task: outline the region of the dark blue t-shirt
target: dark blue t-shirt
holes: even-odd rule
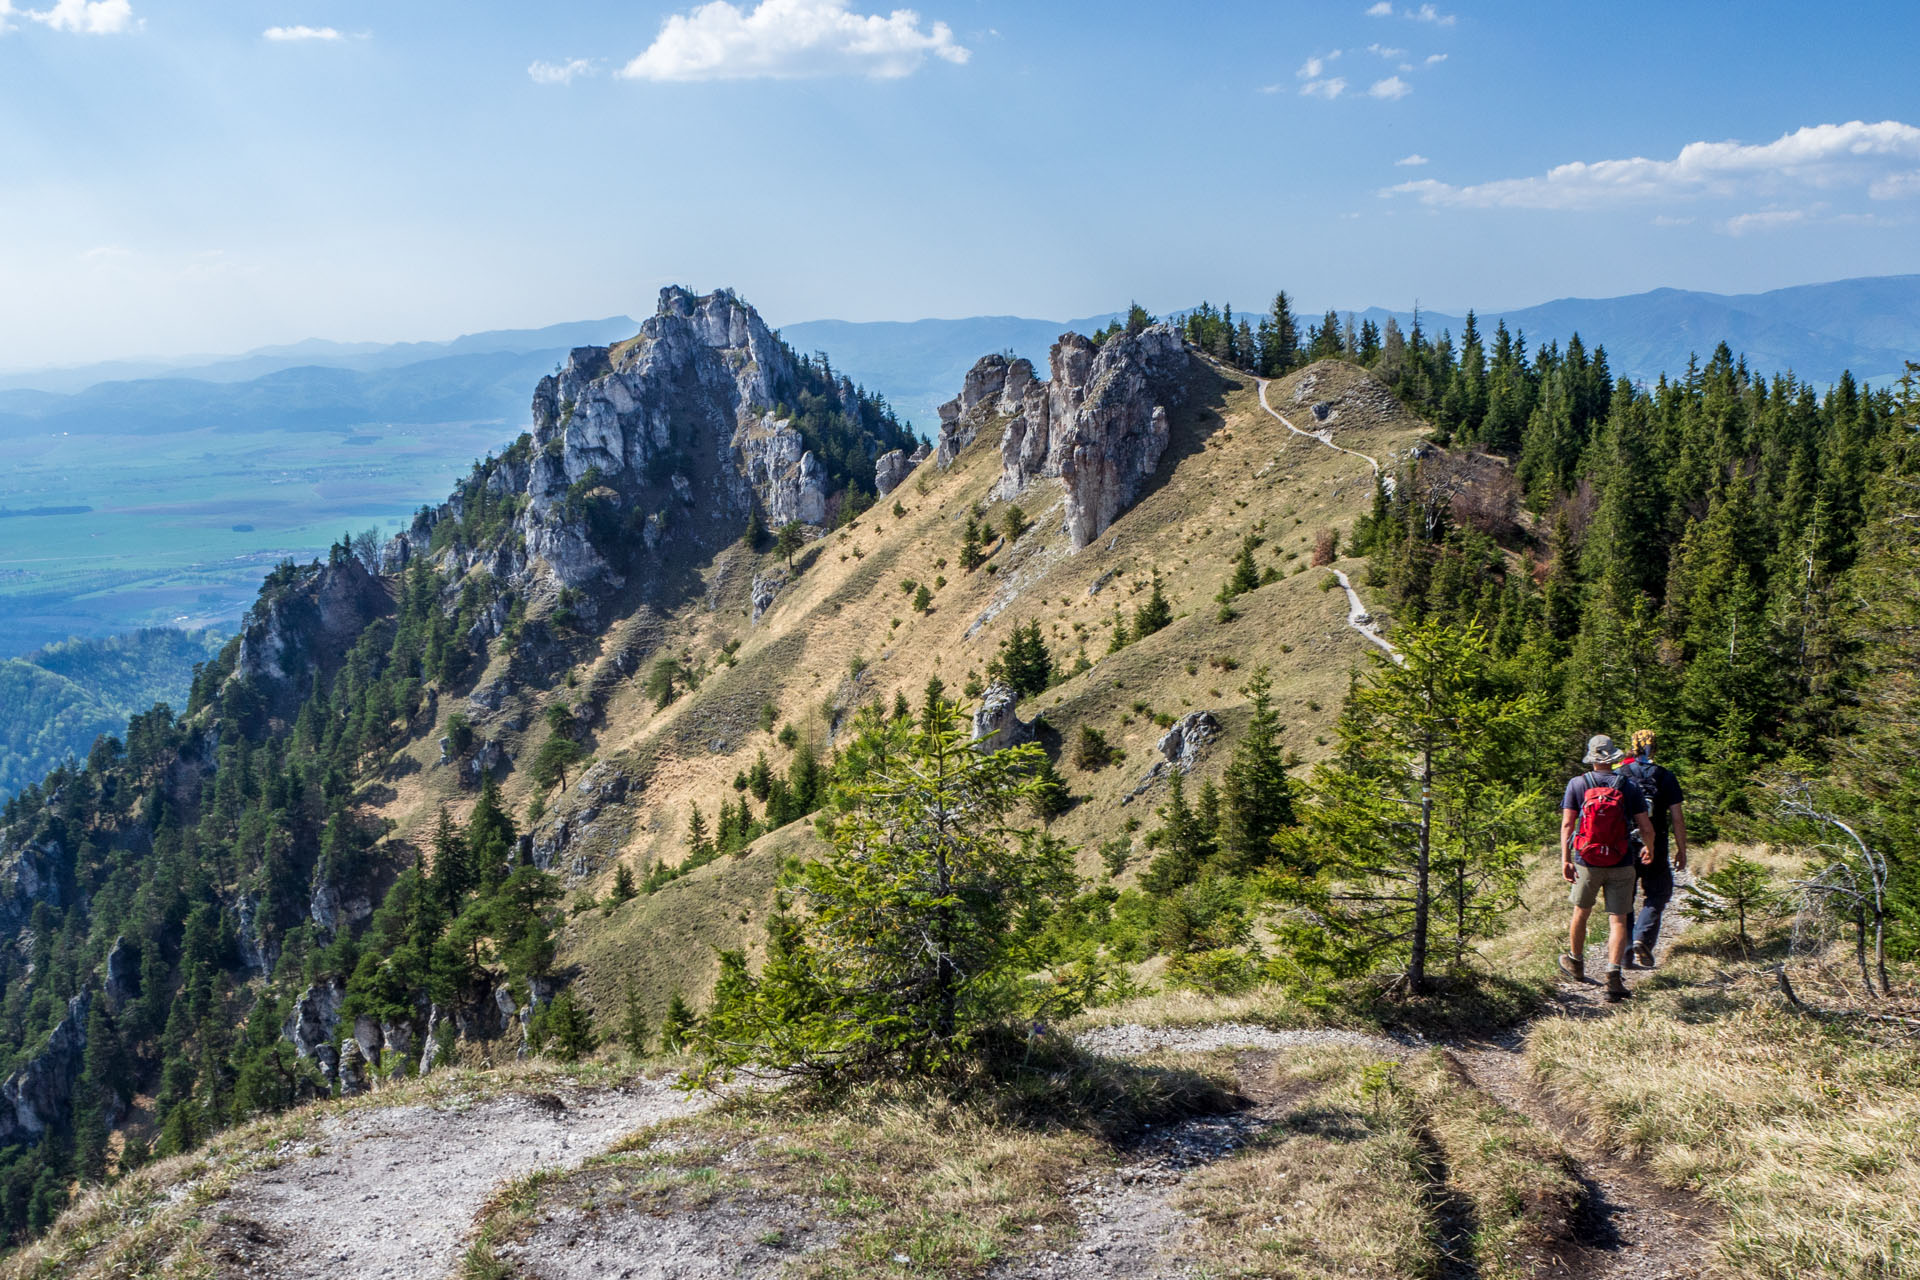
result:
[[[1622,794],[1629,830],[1633,831],[1638,826],[1632,820],[1634,816],[1649,812],[1645,795],[1632,779],[1619,772],[1608,773],[1595,770],[1574,777],[1567,785],[1563,798],[1563,809],[1579,813],[1589,788],[1588,777],[1594,776],[1604,781],[1609,780]],[[1576,852],[1573,859],[1581,865],[1587,865]]]

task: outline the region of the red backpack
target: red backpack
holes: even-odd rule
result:
[[[1574,850],[1585,864],[1594,867],[1615,867],[1626,863],[1630,856],[1625,794],[1613,782],[1602,782],[1599,775],[1589,772],[1585,777],[1587,785],[1574,838]]]

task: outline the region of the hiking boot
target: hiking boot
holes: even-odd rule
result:
[[[1562,954],[1559,959],[1559,967],[1566,974],[1578,981],[1585,981],[1584,959],[1570,954]]]
[[[1632,961],[1634,965],[1640,968],[1650,970],[1656,967],[1650,947],[1643,943],[1635,943],[1631,951]]]
[[[1606,983],[1606,997],[1609,1002],[1616,1002],[1626,999],[1630,994],[1620,970],[1615,969],[1608,972]]]

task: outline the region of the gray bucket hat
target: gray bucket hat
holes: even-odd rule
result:
[[[1582,763],[1611,765],[1618,762],[1626,753],[1619,749],[1608,734],[1596,734],[1589,739],[1587,751]]]

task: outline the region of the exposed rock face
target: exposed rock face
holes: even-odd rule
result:
[[[324,565],[294,570],[290,578],[277,582],[272,576],[242,623],[235,675],[256,680],[268,697],[271,713],[289,716],[310,691],[315,675],[329,676],[367,625],[391,611],[393,605],[383,585],[352,555],[337,555]]]
[[[966,375],[961,392],[956,398],[939,406],[940,426],[936,462],[941,468],[950,467],[960,452],[973,442],[982,427],[996,418],[1020,413],[1024,406],[1026,393],[1034,383],[1032,364],[1024,359],[1008,360],[1004,355],[995,354],[982,357]]]
[[[358,1041],[352,1037],[347,1037],[341,1043],[338,1054],[338,1080],[341,1096],[350,1096],[365,1092],[368,1086],[365,1072],[366,1057]]]
[[[372,907],[369,898],[357,889],[344,892],[333,884],[317,884],[310,899],[309,918],[332,938],[342,926],[359,923],[371,917]]]
[[[284,1037],[293,1044],[298,1057],[315,1062],[330,1080],[335,1077],[339,1063],[339,1054],[333,1039],[338,1029],[340,1009],[345,997],[345,990],[338,978],[330,977],[326,982],[309,985],[295,1001],[283,1030]]]
[[[1040,476],[1059,476],[1066,487],[1066,527],[1075,551],[1087,545],[1131,504],[1143,483],[1155,472],[1169,440],[1166,406],[1180,398],[1190,357],[1183,337],[1174,327],[1160,324],[1133,335],[1116,335],[1098,348],[1080,334],[1065,334],[1051,349],[1049,382],[1024,385],[1016,413],[1009,405],[1016,380],[1010,374],[1001,393],[1002,412],[1015,412],[1001,439],[1002,475],[997,494],[1010,499]]]
[[[52,839],[26,839],[13,849],[8,847],[10,831],[0,830],[0,929],[12,935],[27,924],[37,903],[43,902],[58,908],[62,901],[58,869],[65,857],[61,843]]]
[[[1183,774],[1189,774],[1206,748],[1221,736],[1222,727],[1216,716],[1209,710],[1201,709],[1186,714],[1176,721],[1158,741],[1157,748],[1163,757],[1153,765],[1132,790],[1122,797],[1123,805],[1144,794],[1156,783],[1176,769]]]
[[[985,690],[980,708],[974,713],[973,724],[974,747],[984,752],[992,752],[1025,742],[1032,736],[1031,725],[1019,720],[1016,713],[1017,695],[1006,683],[996,682]]]
[[[756,624],[773,604],[781,588],[786,584],[787,576],[784,570],[775,569],[764,575],[755,575],[751,587],[751,620]]]
[[[75,1084],[81,1072],[86,1044],[86,1025],[91,1006],[91,994],[83,993],[69,1000],[66,1014],[49,1035],[45,1046],[0,1084],[0,1146],[23,1141],[34,1141],[67,1116]]]
[[[875,460],[875,479],[876,491],[879,496],[885,497],[909,475],[913,467],[904,451],[896,449],[883,454]]]
[[[1157,747],[1166,763],[1184,773],[1190,772],[1202,751],[1220,736],[1222,728],[1218,720],[1210,710],[1201,709],[1186,714],[1176,721],[1158,741]]]
[[[139,952],[122,936],[116,938],[105,960],[103,968],[103,993],[111,1008],[119,1009],[138,994],[140,958]]]

